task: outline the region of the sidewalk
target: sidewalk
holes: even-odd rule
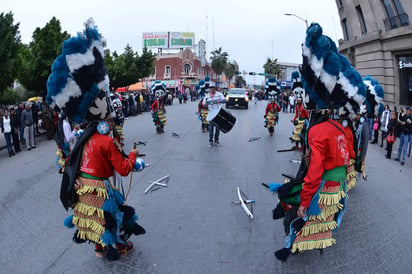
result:
[[[3,133],[1,133],[0,136],[0,151],[1,151],[6,148],[6,143],[5,138]],[[41,136],[47,133],[46,132],[44,129],[39,129],[40,134],[36,134],[35,138],[36,137]]]

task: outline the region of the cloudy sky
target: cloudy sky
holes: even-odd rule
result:
[[[201,39],[205,40],[208,53],[219,47],[229,54],[229,59],[237,61],[241,71],[252,72],[264,72],[262,67],[268,58],[277,58],[279,62],[301,63],[301,53],[300,44],[304,41],[306,26],[304,20],[307,19],[308,23],[317,22],[323,27],[323,32],[336,42],[343,37],[335,0],[213,0],[205,1],[157,0],[153,1],[131,0],[35,0],[1,0],[0,12],[12,12],[16,23],[20,23],[20,32],[24,43],[30,42],[34,30],[38,27],[43,27],[54,16],[60,21],[62,29],[73,35],[83,30],[83,24],[89,17],[93,17],[100,31],[106,39],[108,48],[121,54],[127,44],[140,53],[142,49],[142,32],[194,32],[196,41]],[[261,82],[261,77],[255,77],[254,82]],[[283,15],[286,13],[294,14],[299,17]],[[247,77],[248,82],[253,82],[252,78]]]

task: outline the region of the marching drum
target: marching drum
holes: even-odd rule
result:
[[[226,133],[230,131],[234,125],[236,121],[236,117],[235,117],[229,112],[224,109],[221,106],[217,109],[210,110],[206,119],[207,121],[215,126],[224,133]]]

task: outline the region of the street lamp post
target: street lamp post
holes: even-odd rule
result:
[[[303,19],[303,18],[295,14],[287,13],[286,13],[283,15],[290,16],[294,16],[303,21],[306,23],[306,27],[308,28],[308,23],[307,19]]]

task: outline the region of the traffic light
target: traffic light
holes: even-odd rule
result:
[[[240,71],[236,71],[235,74],[240,75],[242,73]]]
[[[256,75],[256,73],[254,72],[249,72],[249,75]]]

